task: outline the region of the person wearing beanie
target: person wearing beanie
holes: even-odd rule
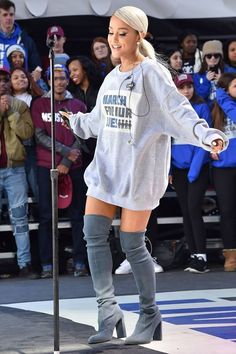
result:
[[[211,40],[204,43],[202,49],[202,54],[204,58],[205,56],[213,53],[220,54],[221,54],[223,58],[223,49],[222,42],[218,40]]]
[[[28,64],[27,55],[26,51],[22,45],[18,44],[13,44],[8,47],[5,54],[4,62],[4,66],[8,68],[8,69],[12,71],[16,68],[22,68],[26,71],[28,72]],[[46,84],[42,78],[40,76],[37,80],[33,74],[30,75],[31,79],[31,87],[32,85],[37,92],[42,91],[41,94],[48,91],[48,88]]]
[[[178,36],[178,44],[180,51],[181,49],[183,64],[182,71],[187,74],[192,74],[197,72],[200,68],[202,60],[202,54],[198,47],[198,37],[195,31],[191,30],[192,29],[188,29],[184,31]]]
[[[193,77],[194,81],[194,85],[196,90],[196,93],[207,101],[210,107],[211,107],[216,94],[217,82],[224,71],[223,50],[222,42],[218,40],[209,40],[211,41],[206,41],[203,45],[202,49],[202,53],[203,59],[201,67],[198,73],[195,73]]]
[[[206,232],[202,215],[202,206],[206,189],[208,184],[210,154],[201,148],[188,144],[184,143],[183,139],[179,139],[173,138],[171,149],[171,161],[170,184],[172,184],[177,194],[183,217],[183,222],[184,232],[190,255],[189,265],[184,270],[195,273],[204,273],[208,271],[207,266],[206,243]],[[192,75],[180,74],[174,80],[176,86],[179,92],[185,96],[189,101],[193,108],[199,116],[207,121],[210,126],[211,118],[210,109],[206,102],[200,97],[196,95],[193,82]]]
[[[27,70],[27,58],[25,49],[19,44],[14,44],[12,45],[11,45],[7,48],[6,53],[4,60],[4,65],[10,69],[8,70],[10,70],[17,67],[22,67]]]
[[[20,44],[24,49],[27,54],[27,67],[30,72],[35,72],[36,68],[41,66],[41,61],[39,53],[36,45],[34,41],[28,34],[25,30],[21,28],[15,20],[16,7],[14,2],[9,0],[0,1],[0,44],[1,42],[0,51],[0,67],[4,66],[4,59],[6,51],[8,47],[14,44]]]

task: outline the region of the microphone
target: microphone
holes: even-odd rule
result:
[[[54,35],[49,36],[46,41],[46,43],[47,47],[52,48],[55,46],[55,43],[57,39],[57,37],[54,33]]]
[[[126,86],[127,89],[132,90],[135,86],[135,84],[132,80],[132,82],[128,83]]]

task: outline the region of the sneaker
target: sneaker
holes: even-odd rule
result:
[[[154,268],[155,273],[159,273],[164,272],[164,271],[161,265],[158,264],[156,258],[154,257],[152,258],[153,262]]]
[[[115,274],[128,274],[132,273],[132,270],[130,264],[127,260],[126,258],[115,271]]]
[[[33,271],[31,264],[25,264],[27,265],[22,268],[20,268],[19,275],[19,277],[23,278],[34,279],[39,279],[40,277],[41,276],[37,273]]]
[[[187,271],[195,273],[204,273],[209,272],[209,269],[207,269],[207,262],[201,257],[194,256],[193,258],[192,256],[188,267],[183,270],[186,271]]]
[[[79,277],[88,276],[89,274],[88,270],[85,264],[81,262],[82,263],[76,263],[74,271],[74,277]]]
[[[42,279],[46,279],[53,278],[53,271],[51,270],[43,270],[41,273],[41,277]]]

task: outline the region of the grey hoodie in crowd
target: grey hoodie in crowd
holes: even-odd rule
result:
[[[70,124],[75,134],[84,139],[91,137],[97,137],[97,146],[93,160],[85,172],[85,180],[88,187],[87,195],[118,206],[133,210],[151,210],[158,206],[160,199],[163,195],[168,185],[168,175],[170,164],[170,137],[181,138],[190,144],[200,146],[211,152],[211,144],[212,140],[220,138],[227,142],[226,136],[220,131],[209,128],[205,120],[199,118],[187,99],[178,92],[167,69],[161,64],[146,57],[145,60],[131,71],[127,72],[121,72],[118,66],[107,75],[99,91],[96,104],[92,112],[85,114],[79,113],[70,117]]]

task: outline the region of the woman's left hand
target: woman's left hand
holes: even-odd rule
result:
[[[222,151],[225,145],[224,141],[221,139],[216,139],[212,141],[211,146],[211,153],[216,154]]]

